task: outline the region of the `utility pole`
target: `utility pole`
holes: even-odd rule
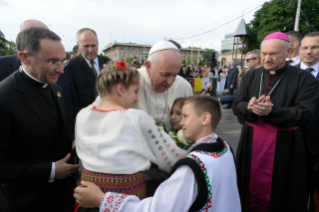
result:
[[[297,10],[296,13],[295,22],[294,31],[299,31],[299,22],[300,18],[301,4],[302,0],[298,0]]]

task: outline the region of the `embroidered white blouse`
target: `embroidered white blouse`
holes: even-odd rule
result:
[[[100,110],[91,105],[79,111],[76,121],[75,134],[77,153],[83,163],[83,167],[88,170],[102,173],[115,174],[131,174],[149,169],[152,162],[158,165],[161,170],[168,172],[179,158],[186,154],[186,151],[179,148],[171,138],[166,133],[156,126],[155,122],[149,115],[142,111],[134,109],[104,110]]]
[[[186,165],[182,165],[174,172],[172,176],[160,185],[156,191],[154,196],[144,199],[141,202],[137,196],[121,194],[110,192],[106,193],[100,205],[100,212],[170,212],[187,212],[195,201],[198,194],[198,188],[194,174],[190,167]],[[189,152],[188,157],[197,158],[198,163],[200,163],[202,167],[206,167],[206,175],[211,188],[211,195],[209,195],[210,201],[199,211],[204,212],[240,212],[241,210],[236,178],[236,173],[233,155],[230,151],[228,144],[225,142],[225,149],[220,153],[213,156],[206,153],[197,151],[193,152]],[[199,140],[190,149],[201,143],[207,143],[216,142],[217,135],[213,134]]]

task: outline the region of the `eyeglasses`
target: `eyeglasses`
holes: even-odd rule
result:
[[[308,50],[310,48],[311,51],[316,50],[318,50],[319,48],[319,46],[313,46],[309,47],[301,47],[300,50]]]
[[[255,60],[257,58],[249,58],[251,59],[246,59],[246,62],[249,62],[251,60]]]
[[[69,62],[69,60],[65,60],[60,62],[54,61],[48,61],[44,59],[31,55],[33,54],[27,53],[28,54],[32,57],[35,58],[39,59],[47,63],[49,63],[50,66],[55,66],[56,68],[60,65],[62,65],[64,68]]]

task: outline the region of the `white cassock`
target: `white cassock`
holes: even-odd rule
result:
[[[193,96],[193,91],[190,83],[180,76],[176,76],[175,80],[171,87],[165,92],[159,93],[153,90],[149,76],[146,70],[146,68],[138,69],[140,76],[140,84],[138,96],[139,102],[133,107],[142,110],[150,115],[157,123],[164,123],[168,131],[171,129],[170,116],[170,112],[173,104],[176,99],[180,98],[184,98],[188,97]],[[99,95],[93,104],[97,107],[102,103],[101,97],[100,99]]]
[[[187,162],[182,163],[171,176],[158,187],[153,197],[146,198],[142,200],[135,196],[116,193],[111,192],[107,192],[102,200],[100,207],[100,212],[186,212],[190,211],[211,212],[240,212],[241,208],[237,186],[236,172],[235,168],[234,159],[228,144],[224,141],[224,149],[213,156],[209,154],[212,152],[200,151],[190,151],[186,158]],[[198,147],[202,143],[212,143],[216,142],[217,134],[212,134],[201,139],[190,148]],[[189,160],[195,162],[200,168],[191,169]],[[201,180],[199,172],[203,172],[204,180]],[[203,195],[205,190],[204,186],[209,191],[207,195]],[[196,210],[191,210],[195,205],[195,200],[197,204]],[[196,171],[197,177],[194,176]]]

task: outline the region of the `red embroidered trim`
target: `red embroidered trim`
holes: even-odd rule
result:
[[[295,117],[295,109],[292,109],[294,113],[293,118],[289,126],[290,127]]]
[[[97,109],[96,106],[93,106],[90,110],[99,112],[104,113],[112,112],[121,111],[126,111],[130,108],[117,109],[115,109],[107,110]]]
[[[264,95],[266,96],[267,88],[270,89],[270,87],[268,85],[269,80],[271,75],[269,73],[269,77],[268,77],[265,89]],[[268,94],[268,93],[267,92],[267,94]]]

